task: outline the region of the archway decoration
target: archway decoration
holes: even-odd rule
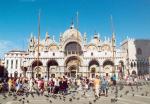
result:
[[[105,60],[103,64],[104,74],[105,72],[106,76],[110,75],[111,77],[112,73],[114,73],[115,71],[115,69],[113,69],[114,65],[114,64],[111,60]]]
[[[90,77],[94,78],[96,75],[96,73],[99,73],[99,66],[100,66],[98,61],[96,60],[92,60],[89,62],[88,69],[89,73],[89,77]]]
[[[51,72],[51,77],[55,77],[55,73],[58,72],[57,69],[58,65],[59,66],[57,61],[55,60],[49,60],[47,63],[47,74],[48,80]]]
[[[65,71],[69,77],[76,77],[80,74],[82,73],[79,73],[79,68],[81,65],[81,61],[79,57],[75,56],[70,56],[72,57],[68,57],[65,62],[66,70]]]
[[[32,71],[32,76],[31,74],[32,78],[37,77],[35,78],[40,78],[43,74],[43,69],[41,68],[43,65],[43,64],[40,60],[37,60],[33,61],[31,65]]]

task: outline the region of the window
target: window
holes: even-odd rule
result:
[[[91,56],[93,56],[93,52],[92,51]]]
[[[9,59],[8,61],[7,59],[6,64],[6,68],[8,68]]]
[[[140,55],[142,55],[142,49],[140,48],[137,49],[137,54]]]
[[[18,65],[18,60],[16,60],[16,68],[15,66],[16,70]]]
[[[13,60],[11,60],[11,70],[13,67]]]

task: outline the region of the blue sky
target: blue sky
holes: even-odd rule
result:
[[[95,31],[100,33],[103,40],[105,36],[107,37],[111,37],[111,28],[110,15],[112,15],[117,39],[117,43],[119,43],[123,40],[128,36],[132,38],[139,38],[150,39],[150,0],[0,0],[0,57],[3,57],[3,53],[8,51],[12,49],[27,49],[27,40],[29,37],[31,32],[37,36],[38,28],[38,10],[41,9],[41,38],[44,38],[46,32],[49,32],[51,38],[54,34],[57,42],[58,40],[59,34],[64,32],[70,25],[72,17],[75,23],[75,18],[77,10],[79,13],[79,29],[81,33],[87,32],[88,37],[88,41],[95,32]]]

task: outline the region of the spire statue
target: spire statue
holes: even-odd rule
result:
[[[74,27],[73,19],[72,18],[70,29],[73,29]]]

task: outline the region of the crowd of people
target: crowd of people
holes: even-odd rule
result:
[[[0,83],[0,92],[16,92],[16,94],[21,95],[27,92],[37,92],[41,95],[46,91],[51,94],[59,94],[66,95],[71,93],[75,91],[81,91],[83,92],[83,96],[84,95],[88,94],[85,92],[89,91],[89,90],[94,92],[95,96],[99,97],[99,96],[103,94],[106,96],[108,96],[108,90],[110,83],[110,81],[106,78],[108,77],[101,77],[97,75],[96,76],[96,77],[91,79],[86,77],[74,78],[69,78],[65,76],[61,77],[51,78],[47,79],[41,78],[36,79],[32,78],[28,79],[29,78],[12,78],[12,77],[6,80],[1,80]]]
[[[43,95],[45,91],[46,92],[50,94],[60,94],[65,95],[70,94],[77,91],[79,92],[83,92],[81,93],[86,96],[87,92],[89,91],[93,91],[95,96],[98,97],[102,96],[103,95],[107,97],[108,95],[108,91],[110,86],[115,86],[116,84],[116,76],[112,76],[111,78],[104,76],[101,77],[101,76],[96,75],[95,78],[79,77],[81,78],[70,78],[65,76],[61,77],[49,78],[50,79],[40,78],[35,79],[33,78],[13,78],[13,77],[6,79],[0,80],[0,91],[1,93],[6,92],[14,92],[19,95],[21,95],[27,93],[32,93],[34,92],[40,95]],[[137,78],[139,77],[132,78],[134,77],[129,77],[126,79],[127,83],[129,79],[133,81],[137,81],[138,80]]]

